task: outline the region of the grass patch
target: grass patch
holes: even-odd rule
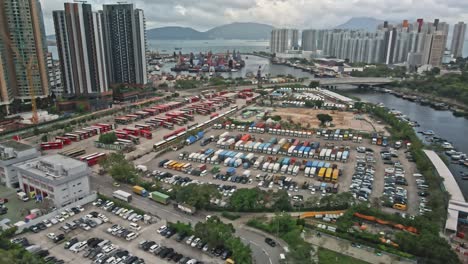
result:
[[[334,251],[323,248],[319,248],[318,253],[318,259],[320,264],[344,263],[349,264],[368,264],[370,263],[348,256],[344,255]]]

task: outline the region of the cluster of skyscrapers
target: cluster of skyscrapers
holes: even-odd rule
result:
[[[53,12],[57,48],[60,62],[61,87],[57,86],[57,81],[52,79],[50,59],[48,56],[42,11],[39,0],[9,0],[0,2],[0,104],[8,106],[15,98],[29,100],[32,96],[37,97],[48,96],[53,91],[66,97],[80,96],[98,97],[102,94],[109,94],[109,87],[113,84],[147,84],[146,56],[147,50],[144,10],[135,9],[133,4],[124,3],[103,5],[103,10],[93,11],[91,5],[84,2],[64,3],[64,9]]]
[[[410,66],[414,67],[428,64],[434,66],[440,66],[446,49],[449,30],[449,25],[436,19],[432,22],[426,22],[419,18],[416,22],[410,23],[406,20],[397,25],[392,25],[386,22],[378,27],[375,32],[369,32],[358,30],[345,30],[341,29],[325,30],[308,29],[302,31],[301,50],[310,51],[323,56],[329,56],[348,60],[352,62],[377,63],[393,64],[406,63]],[[294,33],[297,29],[274,29],[271,34],[270,49],[272,53],[281,53],[297,49],[294,45]],[[454,57],[460,57],[462,54],[466,24],[462,22],[455,25],[450,50]]]

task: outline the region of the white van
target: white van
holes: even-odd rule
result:
[[[141,229],[141,226],[137,225],[139,224],[134,223],[130,223],[129,227],[132,229],[137,230],[137,231]]]

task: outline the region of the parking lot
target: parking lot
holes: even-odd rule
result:
[[[317,173],[313,176],[305,176],[303,169],[296,175],[281,172],[275,173],[251,166],[247,168],[240,167],[236,168],[236,175],[243,175],[248,170],[249,177],[240,176],[240,180],[233,181],[233,177],[217,177],[221,175],[226,175],[229,167],[222,162],[215,165],[205,161],[206,168],[201,167],[208,172],[204,176],[197,176],[182,170],[161,167],[159,163],[164,160],[172,160],[182,163],[190,163],[192,169],[204,164],[200,162],[188,160],[186,156],[181,157],[181,153],[188,154],[210,149],[217,151],[222,148],[216,144],[216,139],[202,147],[198,141],[179,150],[166,153],[162,156],[144,163],[150,171],[167,172],[172,178],[166,179],[165,183],[181,184],[185,181],[206,182],[222,186],[227,191],[223,191],[223,196],[230,196],[232,188],[249,188],[258,187],[265,190],[273,190],[286,189],[291,197],[300,196],[305,200],[312,196],[323,196],[333,191],[334,184],[328,182],[323,189],[324,182],[319,180]],[[395,165],[384,164],[381,154],[382,146],[371,144],[369,139],[365,139],[360,143],[349,140],[328,140],[314,134],[309,138],[302,138],[268,134],[250,133],[257,141],[266,142],[273,138],[296,138],[303,142],[319,142],[321,146],[328,148],[335,147],[349,149],[349,156],[346,162],[336,161],[324,161],[336,166],[342,173],[338,179],[338,192],[348,192],[352,186],[356,198],[363,196],[364,200],[372,202],[373,199],[382,197],[385,186],[385,169]],[[415,182],[412,176],[416,171],[415,166],[404,157],[407,149],[403,147],[397,150],[392,149],[394,156],[386,162],[400,162],[403,171],[399,174],[406,179],[407,186],[399,186],[407,191],[407,213],[414,215],[418,213],[417,203],[419,199]],[[252,151],[231,150],[246,154],[252,153],[255,159],[261,156],[269,156],[278,159],[289,157],[301,162],[319,160],[321,159],[296,157],[280,154],[265,154]],[[205,131],[205,137],[217,138],[227,131],[230,136],[245,135],[246,132],[236,130],[216,129],[212,128]],[[373,181],[362,186],[355,186],[357,170],[362,168],[372,173]],[[406,212],[403,210],[398,210],[391,208],[384,209],[391,212]],[[214,166],[220,169],[219,173],[210,173]],[[363,188],[369,189],[369,193],[358,192]],[[364,149],[360,154],[356,151],[359,146]],[[358,162],[365,162],[358,168]],[[285,182],[288,177],[291,182]]]
[[[100,207],[90,205],[85,208],[83,212],[68,217],[61,222],[52,225],[44,230],[26,236],[30,244],[35,244],[48,251],[50,255],[65,261],[65,263],[76,263],[84,261],[86,263],[181,263],[223,263],[222,260],[213,257],[199,249],[191,247],[185,243],[178,242],[173,238],[165,238],[156,232],[161,226],[166,225],[165,221],[159,221],[155,223],[148,224],[141,221],[129,221],[120,216],[115,214]],[[149,248],[142,249],[140,243],[145,240],[152,241],[160,248],[172,249],[174,259],[168,261],[169,252],[165,255],[166,259],[149,252]],[[68,223],[75,222],[86,215],[98,223],[95,227],[86,228],[78,227],[65,232],[63,227]],[[69,249],[65,249],[66,243],[73,238],[76,238],[78,242]],[[55,236],[59,236],[59,234],[64,234],[66,238],[56,243],[51,239]],[[112,228],[116,229],[116,226],[120,226],[120,232],[109,232]],[[83,241],[89,241],[81,248],[76,246]],[[107,244],[100,247],[97,245],[106,240],[110,241]],[[136,233],[136,237],[127,238],[129,233]],[[128,230],[126,236],[118,237],[123,233],[124,229]],[[95,218],[91,218],[92,215],[100,215]],[[182,255],[177,258],[176,254],[177,252]],[[100,225],[98,219],[104,220]],[[178,258],[178,262],[173,260]]]

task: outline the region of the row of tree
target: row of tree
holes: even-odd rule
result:
[[[5,230],[0,233],[0,263],[5,263],[30,264],[28,263],[40,264],[45,263],[41,258],[37,256],[30,253],[20,246],[10,242],[10,239],[13,238],[17,230],[16,228],[12,228]]]

